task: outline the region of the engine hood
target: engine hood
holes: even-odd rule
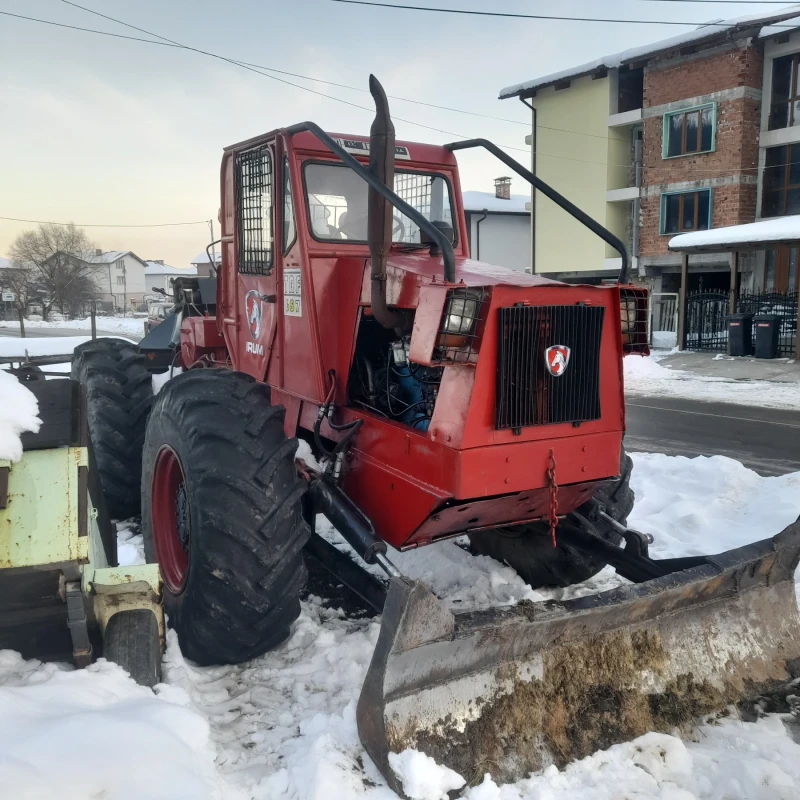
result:
[[[526,286],[563,285],[559,282],[543,277],[463,257],[456,257],[456,282],[469,286],[480,286],[503,285]],[[387,271],[393,274],[395,279],[403,273],[419,276],[421,283],[441,283],[443,279],[442,259],[429,256],[425,250],[423,254],[390,253],[387,263]]]

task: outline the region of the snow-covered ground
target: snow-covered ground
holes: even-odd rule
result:
[[[97,316],[96,321],[96,327],[98,331],[142,336],[144,318]],[[45,322],[41,320],[26,320],[25,324],[26,328],[37,329],[91,330],[91,317],[80,320],[62,320]],[[0,321],[0,328],[18,329],[20,324],[16,321]]]
[[[699,375],[683,370],[665,368],[658,361],[669,353],[664,352],[648,357],[628,356],[624,360],[625,395],[671,396],[710,402],[722,402],[750,406],[770,408],[800,408],[800,381],[783,383],[768,381],[744,381]]]
[[[164,684],[153,694],[132,684],[120,669],[102,662],[84,673],[24,661],[11,652],[0,653],[0,782],[9,797],[105,798],[109,800],[179,798],[240,800],[388,800],[394,797],[358,743],[354,708],[379,631],[379,619],[351,619],[313,597],[305,602],[290,639],[274,652],[242,665],[200,668],[184,660],[171,632],[164,664]],[[800,798],[800,746],[791,738],[794,726],[773,715],[749,724],[733,716],[700,724],[685,737],[651,734],[596,754],[559,771],[553,766],[516,784],[497,787],[490,779],[463,792],[467,800],[613,800],[655,798],[662,800],[739,800]],[[764,478],[724,457],[690,459],[636,453],[633,484],[638,498],[630,523],[656,536],[655,555],[662,556],[721,550],[773,535],[800,515],[800,474]],[[612,587],[619,581],[609,569],[576,590],[533,593],[511,569],[484,557],[474,557],[453,543],[445,543],[394,557],[404,571],[429,581],[436,592],[457,609],[591,592]],[[407,753],[400,762],[409,795],[422,800],[439,800],[455,779],[425,760]],[[134,523],[121,525],[120,554],[133,561],[141,560],[141,540]]]

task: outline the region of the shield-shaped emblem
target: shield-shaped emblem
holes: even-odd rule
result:
[[[555,345],[548,347],[545,351],[545,360],[547,368],[551,375],[558,377],[564,374],[567,368],[570,359],[571,351],[569,347],[562,345]]]
[[[261,304],[261,296],[258,291],[252,290],[245,295],[245,310],[248,327],[251,336],[254,341],[260,337],[261,329],[262,309]]]

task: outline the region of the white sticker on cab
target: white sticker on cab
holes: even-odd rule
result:
[[[302,296],[301,273],[301,269],[284,269],[283,276],[284,315],[291,316],[302,317]]]

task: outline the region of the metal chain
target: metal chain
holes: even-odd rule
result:
[[[549,466],[546,472],[548,484],[550,501],[549,506],[549,513],[547,519],[552,545],[555,550],[557,545],[556,536],[556,530],[559,521],[558,514],[558,486],[556,478],[556,461],[552,447],[549,452]]]

